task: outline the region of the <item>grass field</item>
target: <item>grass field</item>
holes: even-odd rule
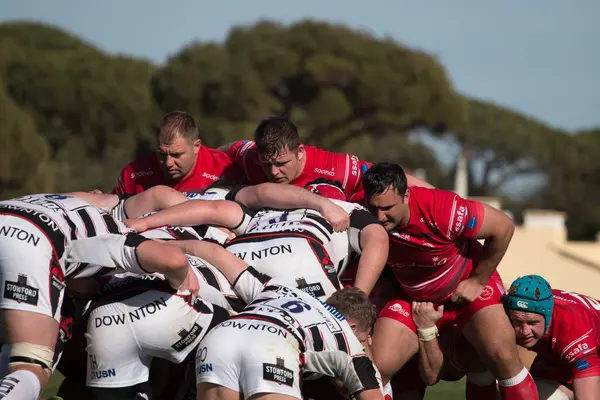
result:
[[[464,381],[461,381],[455,382],[442,382],[433,387],[429,388],[425,397],[425,400],[455,400],[464,399]],[[42,400],[44,400],[55,394],[62,380],[62,376],[58,372],[51,381],[49,386],[42,397]]]

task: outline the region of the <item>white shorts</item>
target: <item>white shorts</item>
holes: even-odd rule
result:
[[[244,400],[258,393],[274,393],[291,396],[302,399],[300,388],[301,360],[298,340],[290,333],[281,327],[272,323],[253,319],[234,318],[220,324],[211,330],[200,343],[196,355],[196,383],[210,383],[228,388],[243,394]]]
[[[6,309],[28,311],[43,314],[51,317],[60,323],[60,315],[64,294],[64,274],[52,244],[44,232],[31,222],[23,218],[7,215],[0,215],[0,283],[2,290],[2,295],[0,299],[0,309]]]
[[[341,284],[338,279],[336,271],[323,244],[317,240],[306,236],[295,235],[288,232],[278,233],[246,234],[232,241],[226,248],[258,271],[273,278],[275,283],[287,286],[295,287],[324,301],[333,293],[341,288]]]
[[[172,293],[168,288],[161,290],[145,289],[142,284],[135,287],[124,285],[109,296],[111,302],[99,302],[91,306],[86,336],[88,344],[87,386],[112,388],[130,386],[147,381],[149,376],[149,366],[153,356],[179,364],[195,349],[215,318],[214,324],[225,319],[230,315],[225,311],[212,313],[202,309],[205,304],[190,305],[183,297]],[[157,281],[148,282],[148,287],[160,285]]]

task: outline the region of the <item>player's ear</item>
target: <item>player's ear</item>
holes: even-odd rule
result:
[[[404,195],[403,197],[402,195],[403,203],[406,204],[408,203],[408,200],[410,195],[410,191],[411,190],[407,189]]]
[[[300,162],[305,156],[306,154],[305,148],[303,144],[300,144],[297,150],[297,157]]]
[[[194,153],[197,155],[202,145],[202,143],[200,139],[196,139],[193,144],[194,149]]]
[[[349,321],[347,321],[353,332],[356,333],[357,331],[357,324],[353,322]]]

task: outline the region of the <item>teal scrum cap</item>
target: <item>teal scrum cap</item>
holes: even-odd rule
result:
[[[535,313],[544,316],[545,320],[545,324],[544,333],[548,328],[551,321],[554,300],[550,284],[543,278],[537,275],[527,275],[516,279],[512,284],[505,299],[505,308],[519,311]]]

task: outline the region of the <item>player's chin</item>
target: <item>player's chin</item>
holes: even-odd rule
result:
[[[175,172],[168,172],[170,171],[166,172],[166,178],[171,181],[178,181],[182,178],[182,174],[179,171]]]
[[[538,341],[534,338],[533,337],[525,339],[520,338],[517,340],[517,344],[522,347],[528,349],[530,349],[534,347],[537,342]]]
[[[385,221],[387,222],[383,222],[382,225],[387,232],[389,232],[393,230],[396,226],[397,225],[389,221]]]

